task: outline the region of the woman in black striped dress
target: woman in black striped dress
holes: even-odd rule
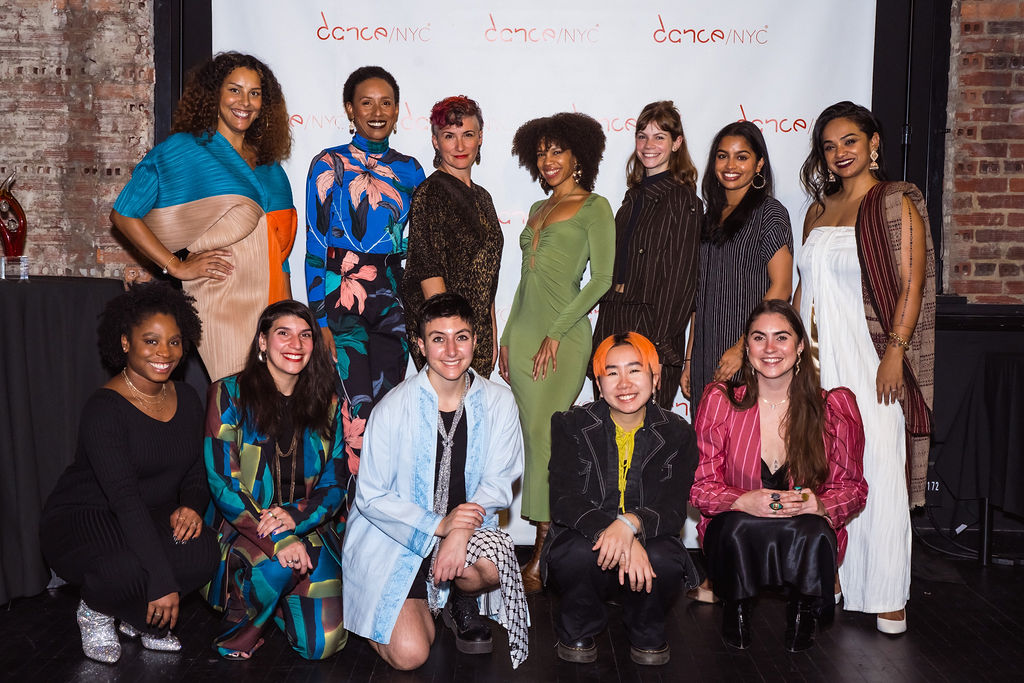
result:
[[[594,345],[617,332],[637,331],[655,343],[661,362],[661,378],[655,393],[655,401],[666,410],[672,408],[685,361],[685,331],[694,303],[697,284],[697,254],[700,231],[700,202],[695,193],[697,172],[689,154],[679,112],[670,100],[647,104],[637,119],[634,152],[627,164],[627,191],[616,217],[616,253],[612,286],[600,301],[599,316],[595,326]]]
[[[765,142],[760,130],[747,120],[729,124],[719,131],[712,143],[702,185],[702,192],[706,207],[699,251],[700,277],[686,356],[691,360],[685,367],[681,381],[684,394],[691,400],[691,415],[696,414],[697,402],[709,382],[738,379],[743,357],[745,318],[761,300],[775,299],[788,300],[792,293],[793,240],[789,215],[784,206],[773,197],[773,177]]]

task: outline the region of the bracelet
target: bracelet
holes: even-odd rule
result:
[[[622,522],[629,527],[632,531],[634,536],[639,535],[639,529],[623,514],[619,514],[616,518],[617,520]]]
[[[171,262],[173,260],[177,259],[178,257],[172,253],[171,257],[166,261],[162,268],[162,273],[165,275],[169,274],[167,267]],[[178,259],[178,260],[180,264],[180,259]]]
[[[901,347],[905,350],[910,350],[910,344],[908,340],[899,335],[893,331],[888,334],[888,338],[897,346]]]

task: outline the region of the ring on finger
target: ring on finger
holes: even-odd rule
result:
[[[769,504],[770,508],[775,512],[776,512],[784,508],[783,504],[779,501],[774,501]]]

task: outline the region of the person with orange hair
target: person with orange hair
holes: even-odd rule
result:
[[[595,402],[552,415],[552,442],[549,478],[552,525],[542,552],[541,566],[544,578],[562,597],[555,622],[558,656],[565,661],[587,663],[597,660],[596,637],[608,623],[605,602],[612,597],[621,602],[633,662],[644,665],[667,664],[671,655],[665,636],[665,614],[684,585],[693,589],[701,579],[679,537],[686,516],[686,501],[698,461],[695,432],[683,418],[660,407],[652,398],[660,380],[660,364],[655,344],[635,331],[606,337],[596,348],[592,364],[601,397]]]

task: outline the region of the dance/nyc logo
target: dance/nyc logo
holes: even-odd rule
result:
[[[317,38],[322,41],[332,40],[339,41],[345,40],[371,42],[390,42],[421,43],[430,42],[431,28],[429,22],[420,27],[408,26],[383,26],[355,25],[345,26],[338,24],[332,25],[328,20],[324,11],[320,11],[322,24],[318,26],[315,33]]]
[[[489,42],[518,43],[527,44],[550,43],[566,44],[585,43],[596,44],[599,40],[599,23],[589,27],[555,26],[498,26],[492,13],[488,13],[490,24],[484,32],[485,39]]]
[[[802,131],[806,131],[808,127],[807,121],[802,118],[793,118],[785,117],[781,118],[773,117],[758,117],[752,118],[748,117],[742,102],[739,106],[741,116],[738,121],[749,121],[757,126],[765,133],[789,133]]]
[[[765,45],[768,41],[768,26],[753,28],[719,28],[697,27],[682,27],[666,26],[662,16],[658,13],[657,18],[658,27],[653,32],[653,41],[660,44],[690,44],[694,45],[713,44],[736,45]]]

